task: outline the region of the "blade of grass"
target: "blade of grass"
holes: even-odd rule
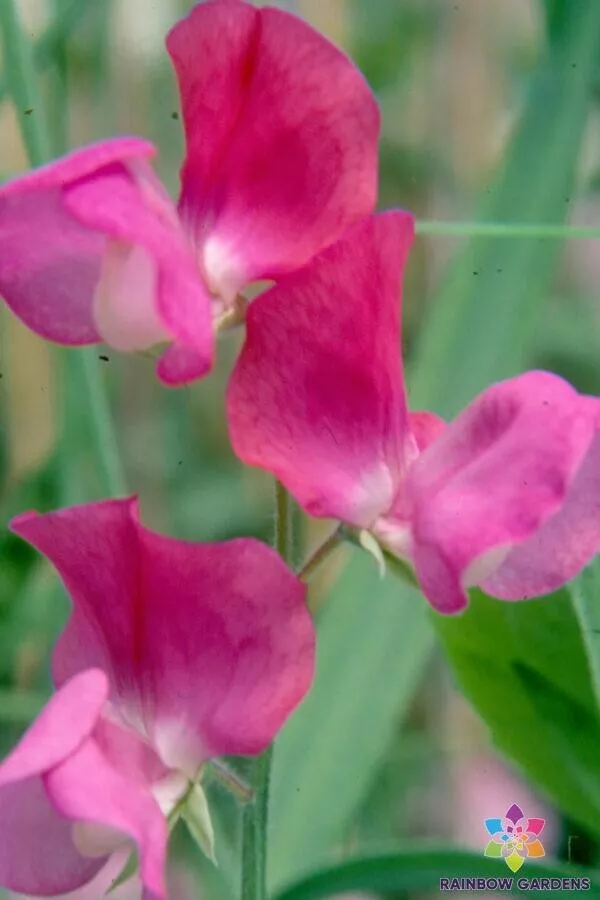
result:
[[[495,380],[514,374],[524,365],[555,267],[560,245],[550,235],[565,237],[563,224],[574,185],[574,177],[600,52],[600,6],[593,0],[566,7],[563,23],[533,79],[529,96],[505,157],[505,161],[480,210],[481,230],[456,257],[448,277],[426,318],[410,374],[411,400],[414,408],[432,407],[443,415],[453,415],[479,391]],[[537,238],[532,233],[539,223],[546,223]],[[518,223],[524,231],[509,232]],[[504,228],[506,237],[497,241]]]

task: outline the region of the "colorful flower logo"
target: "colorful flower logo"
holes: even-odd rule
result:
[[[484,850],[484,855],[488,857],[503,858],[511,871],[516,872],[520,869],[526,858],[539,858],[545,856],[544,848],[539,838],[546,821],[542,818],[526,818],[522,810],[517,804],[513,804],[507,811],[503,818],[490,818],[485,820],[485,826],[491,838]]]

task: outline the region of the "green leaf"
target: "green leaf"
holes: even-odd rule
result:
[[[576,580],[569,585],[569,591],[572,599],[574,610],[579,622],[583,641],[587,654],[592,686],[595,696],[597,708],[600,709],[600,559],[596,559],[593,563],[586,568]]]
[[[523,603],[504,603],[473,590],[470,606],[462,616],[453,618],[436,617],[436,627],[461,688],[486,722],[498,747],[519,763],[532,779],[550,793],[562,809],[595,833],[600,834],[600,723],[582,636],[571,602],[569,592],[565,589],[551,596]]]
[[[387,576],[381,583],[376,568],[367,554],[356,552],[326,602],[318,623],[317,677],[311,693],[286,726],[276,745],[270,811],[270,883],[276,887],[330,859],[332,847],[340,841],[377,773],[398,724],[406,710],[421,677],[432,647],[431,630],[425,604],[416,592]]]
[[[439,297],[434,299],[423,330],[411,381],[411,397],[413,408],[434,408],[443,415],[454,414],[490,383],[516,373],[527,362],[532,339],[542,314],[550,279],[555,269],[560,243],[553,240],[473,238],[457,255]],[[560,224],[565,221],[574,187],[574,177],[600,53],[600,4],[595,0],[582,0],[576,4],[568,3],[561,11],[561,27],[553,30],[553,41],[532,82],[530,93],[501,169],[480,208],[480,218],[486,221],[538,222]]]
[[[499,878],[512,880],[512,889],[502,893],[513,894],[525,893],[530,896],[546,896],[550,893],[533,890],[519,891],[518,882],[503,862],[486,858],[482,855],[450,848],[440,849],[417,847],[394,855],[358,859],[315,873],[304,880],[286,889],[276,896],[275,900],[315,900],[355,891],[373,891],[380,894],[404,891],[440,891],[440,878]],[[553,863],[540,863],[536,860],[527,866],[526,872],[522,870],[518,875],[527,879],[542,878],[557,878],[562,879],[589,878],[591,890],[595,892],[600,890],[600,877],[596,871]]]

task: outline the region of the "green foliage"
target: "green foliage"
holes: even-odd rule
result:
[[[600,720],[583,638],[571,602],[569,591],[565,589],[549,597],[520,603],[502,603],[473,590],[471,605],[462,616],[454,618],[436,617],[436,628],[460,686],[485,721],[498,747],[519,763],[534,782],[547,790],[561,808],[600,836]]]
[[[532,338],[538,326],[556,261],[558,246],[552,240],[495,239],[483,237],[470,240],[452,262],[450,271],[423,327],[411,377],[411,397],[413,408],[432,407],[443,415],[453,415],[491,382],[515,374],[528,362]],[[487,221],[563,223],[574,187],[574,179],[600,52],[600,6],[593,0],[565,6],[562,29],[556,31],[548,52],[535,75],[527,102],[499,172],[481,204],[480,219]]]
[[[312,692],[288,724],[276,744],[273,780],[269,853],[272,885],[277,886],[329,859],[333,847],[340,842],[377,773],[394,734],[420,680],[432,648],[432,637],[424,602],[415,591],[388,576],[379,582],[376,566],[368,555],[356,551],[338,583],[329,595],[318,621],[317,677]]]
[[[512,875],[503,862],[484,858],[482,854],[476,854],[454,849],[439,849],[424,847],[415,847],[392,855],[373,858],[359,858],[319,872],[279,893],[274,900],[317,900],[353,891],[366,891],[389,895],[400,896],[399,892],[429,890],[438,893],[441,878],[506,878]],[[600,877],[595,873],[581,868],[536,862],[519,875],[529,878],[590,878],[592,897],[600,890]],[[515,877],[512,888],[502,894],[526,894],[530,896],[549,896],[548,892],[532,891],[520,891]]]

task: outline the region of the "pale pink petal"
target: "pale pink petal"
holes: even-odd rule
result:
[[[212,288],[231,298],[243,284],[261,277],[274,277],[303,265],[318,251],[336,239],[348,225],[371,212],[376,200],[379,110],[365,80],[350,60],[303,21],[283,11],[270,8],[255,9],[240,0],[214,0],[197,5],[170,33],[166,42],[179,79],[187,141],[187,154],[182,173],[181,212],[203,250],[207,279]]]
[[[27,514],[13,521],[11,528],[48,556],[62,576],[74,602],[74,613],[55,651],[54,670],[58,683],[93,664],[107,672],[116,709],[149,737],[165,763],[191,771],[210,755],[258,752],[266,746],[307,691],[312,677],[314,654],[312,622],[304,604],[306,590],[271,549],[254,540],[241,539],[221,544],[193,544],[154,534],[138,523],[133,500],[118,500],[78,507],[42,516]]]
[[[3,186],[0,190],[0,294],[18,317],[33,330],[44,337],[65,344],[86,344],[100,340],[93,315],[93,300],[106,243],[105,235],[84,227],[64,207],[64,189],[82,179],[95,177],[102,181],[103,173],[112,167],[152,156],[155,151],[147,142],[132,137],[108,141],[79,150],[51,164],[35,170]]]
[[[110,759],[99,743],[92,738],[86,742],[64,762],[46,774],[44,780],[47,793],[53,804],[66,818],[79,823],[100,823],[132,839],[137,844],[140,860],[140,875],[148,896],[160,900],[166,897],[164,878],[168,832],[166,820],[146,786],[126,776],[121,770],[119,761]]]
[[[43,786],[42,775],[75,754],[94,728],[107,695],[107,681],[102,672],[91,670],[77,675],[54,696],[11,754],[0,767],[0,884],[13,890],[43,896],[49,896],[73,890],[89,881],[104,864],[105,860],[84,858],[77,850],[72,841],[72,823],[60,816],[49,801]]]
[[[73,824],[57,812],[48,798],[41,775],[7,785],[0,790],[0,883],[5,887],[22,894],[31,894],[37,897],[53,896],[73,891],[89,882],[105,864],[106,858],[90,858],[82,856],[73,843]]]
[[[246,342],[228,386],[227,407],[230,433],[235,453],[247,463],[263,467],[277,476],[311,515],[336,517],[364,528],[391,505],[402,470],[408,433],[401,363],[399,311],[402,270],[412,241],[413,221],[408,213],[392,212],[365,219],[305,267],[251,303],[248,314]]]
[[[161,340],[176,340],[191,352],[202,357],[204,372],[210,368],[213,355],[213,335],[211,299],[202,281],[192,248],[178,221],[176,212],[162,192],[149,167],[139,161],[132,173],[124,169],[112,173],[101,180],[93,179],[75,185],[66,192],[65,202],[70,212],[83,224],[107,234],[117,244],[100,285],[97,323],[108,343],[124,349],[138,349]]]
[[[510,551],[504,562],[482,585],[487,592],[503,599],[522,599],[551,592],[575,576],[600,550],[600,437],[596,436],[568,492],[563,506],[530,538]]]
[[[597,408],[557,376],[542,372],[532,372],[489,388],[440,434],[409,470],[403,502],[404,513],[411,518],[414,564],[425,595],[439,612],[457,612],[467,604],[465,587],[485,583],[513,548],[532,538],[563,506],[591,445],[596,429]],[[544,583],[545,571],[553,572],[555,560],[539,560],[542,570],[539,576]],[[560,584],[567,580],[573,572],[563,569]]]

